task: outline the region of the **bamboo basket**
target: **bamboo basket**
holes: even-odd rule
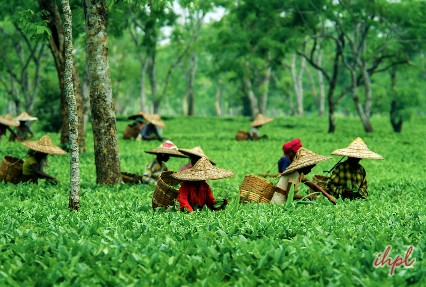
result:
[[[142,183],[143,177],[141,175],[129,173],[127,172],[121,172],[122,177],[122,181],[125,183],[133,184],[137,184]]]
[[[176,200],[178,196],[178,191],[175,187],[182,182],[172,177],[173,171],[165,171],[160,174],[158,181],[156,185],[152,199],[152,208],[154,209],[158,207],[166,208],[174,206]]]
[[[249,133],[245,131],[239,130],[236,135],[235,138],[235,140],[240,141],[244,141],[249,139]]]
[[[15,184],[19,183],[22,172],[23,160],[16,157],[6,155],[6,156],[3,157],[2,162],[0,166],[0,181],[10,182]]]
[[[274,193],[277,192],[284,194],[286,197],[285,191],[282,189],[277,187],[270,182],[258,176],[252,175],[246,175],[240,187],[240,203],[252,202],[263,203],[268,203],[272,198]]]
[[[136,139],[138,136],[143,126],[143,124],[138,124],[140,123],[136,124],[138,125],[132,126],[129,124],[127,125],[123,135],[123,139]]]
[[[320,187],[325,191],[327,191],[327,183],[329,179],[329,176],[319,175],[318,174],[313,176],[312,181],[314,183]],[[311,189],[309,190],[312,192],[318,192]]]

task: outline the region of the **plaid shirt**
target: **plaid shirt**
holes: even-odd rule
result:
[[[148,164],[145,170],[143,177],[143,183],[148,184],[156,184],[161,173],[168,170],[167,166],[164,163],[160,164],[155,158],[155,160]]]
[[[331,195],[337,197],[348,198],[352,199],[361,197],[365,199],[368,195],[367,187],[368,187],[365,170],[359,163],[355,166],[351,166],[348,161],[344,161],[335,167],[327,184],[327,189]]]

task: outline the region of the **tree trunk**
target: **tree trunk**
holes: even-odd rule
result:
[[[324,78],[323,74],[319,71],[318,72],[318,76],[319,94],[319,103],[318,101],[319,116],[324,116],[325,110],[325,91]],[[322,64],[322,59],[323,51],[320,49],[317,60],[318,61],[318,65],[321,66]]]
[[[49,47],[53,55],[58,76],[61,94],[60,106],[62,122],[61,135],[61,144],[66,145],[69,141],[69,137],[68,108],[66,102],[66,97],[64,89],[64,69],[65,65],[64,50],[64,32],[62,18],[56,1],[44,0],[38,0],[39,4],[41,10],[45,10],[49,12],[45,17],[48,22],[48,27],[51,32],[51,36],[49,40]],[[80,82],[74,57],[73,58],[73,77],[74,93],[76,97],[77,107],[77,115],[79,119],[79,144],[81,151],[86,151],[83,114],[83,101],[80,88]]]
[[[365,131],[367,132],[371,132],[374,130],[373,129],[369,120],[369,118],[366,114],[362,105],[359,99],[358,93],[357,82],[357,78],[356,71],[353,67],[351,70],[350,68],[351,78],[351,91],[352,95],[358,114],[359,115]]]
[[[86,63],[83,78],[82,92],[83,108],[83,131],[84,135],[86,134],[89,117],[90,111],[90,92],[89,73],[88,69],[87,60]],[[86,52],[86,58],[87,56],[87,50]]]
[[[155,64],[156,66],[155,57],[156,59],[155,53],[155,49],[150,56],[148,68],[148,74],[150,82],[151,89],[151,93],[153,108],[153,113],[156,114],[160,112],[160,101],[157,94],[157,88],[155,74]]]
[[[62,5],[64,16],[64,49],[65,53],[64,86],[68,105],[69,125],[70,153],[70,181],[69,204],[70,211],[78,211],[80,207],[80,164],[79,155],[78,132],[78,127],[77,104],[73,84],[73,67],[74,63],[73,59],[72,28],[72,18],[71,11],[68,0],[62,0]]]
[[[94,147],[97,183],[102,184],[116,184],[122,182],[117,135],[116,118],[112,96],[112,88],[109,70],[108,55],[108,37],[107,33],[108,17],[108,12],[106,0],[85,0],[84,4],[85,12],[86,35],[87,47],[87,55],[89,71],[92,124],[94,140]]]
[[[141,78],[140,97],[140,111],[147,112],[146,103],[146,97],[145,93],[146,87],[145,89],[146,76],[146,72],[148,64],[148,60],[149,59],[145,58],[141,61]],[[140,58],[142,57],[141,55]]]
[[[272,73],[272,70],[270,66],[266,69],[266,70],[262,85],[262,93],[260,96],[260,113],[265,114],[266,114],[267,104],[269,89],[270,82]]]
[[[250,113],[253,118],[259,113],[258,104],[257,98],[253,90],[252,83],[251,85],[251,81],[247,76],[243,76],[243,89],[245,93],[246,94],[250,109]]]
[[[399,111],[397,99],[397,92],[396,87],[397,77],[396,70],[394,69],[393,68],[390,74],[391,78],[391,88],[392,98],[390,110],[390,121],[394,132],[399,133],[402,131],[403,119],[399,114]]]
[[[195,110],[195,98],[194,85],[195,77],[197,66],[197,57],[196,52],[193,51],[191,54],[190,59],[189,71],[188,82],[188,115],[190,116],[194,116]]]
[[[365,113],[367,117],[371,117],[372,113],[371,114],[372,100],[372,92],[370,76],[367,70],[365,63],[363,63],[361,67],[362,77],[364,82],[365,100],[365,106],[364,104],[365,109]]]
[[[303,101],[303,79],[304,67],[306,62],[306,58],[302,58],[299,72],[297,72],[296,61],[296,54],[293,54],[292,58],[291,67],[291,73],[295,92],[297,104],[297,115],[301,116],[304,114]]]
[[[222,114],[220,103],[222,92],[222,90],[218,83],[218,85],[216,87],[216,92],[214,106],[215,106],[216,116],[221,116]]]

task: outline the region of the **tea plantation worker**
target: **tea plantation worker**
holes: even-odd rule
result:
[[[359,164],[361,159],[383,159],[382,156],[370,150],[360,137],[358,137],[346,148],[334,150],[331,154],[335,155],[346,156],[347,160],[340,163],[335,166],[327,183],[327,191],[332,195],[336,197],[340,197],[343,199],[348,199],[367,198],[368,194],[368,186],[366,172],[363,166]]]
[[[219,203],[215,198],[210,187],[206,182],[206,180],[212,180],[225,178],[233,175],[232,171],[214,167],[209,159],[203,156],[192,168],[174,173],[171,176],[177,179],[183,181],[179,189],[178,200],[181,211],[185,211],[192,212],[197,209],[202,209],[205,205],[211,210],[221,210],[225,208],[228,202],[228,198],[224,198],[222,203]]]
[[[296,138],[292,140],[283,144],[283,148],[284,156],[279,159],[278,164],[278,172],[281,173],[289,166],[294,159],[298,151],[302,146],[301,140],[298,138]]]
[[[23,112],[14,119],[18,120],[20,124],[19,125],[16,129],[16,137],[12,134],[10,135],[9,140],[12,141],[18,140],[19,141],[23,141],[31,139],[34,135],[30,128],[28,124],[28,122],[30,122],[38,120],[38,118],[36,117],[30,116],[27,112]]]
[[[179,152],[178,149],[171,141],[167,140],[158,147],[148,151],[144,151],[147,153],[156,155],[156,158],[151,162],[147,164],[143,177],[142,182],[146,184],[156,184],[160,175],[164,171],[169,171],[165,163],[169,160],[170,157],[187,157],[187,156]]]
[[[321,188],[320,188],[315,184],[309,181],[305,176],[310,173],[313,167],[318,163],[322,161],[330,159],[331,157],[319,155],[305,148],[299,148],[298,154],[294,160],[286,169],[282,174],[277,186],[284,191],[285,195],[276,191],[271,199],[271,203],[279,204],[283,204],[286,199],[286,195],[292,194],[290,192],[290,190],[293,185],[293,199],[301,199],[305,197],[298,194],[300,187],[301,182],[307,185],[313,189],[322,192]],[[315,198],[315,195],[311,195],[306,197],[311,200]]]
[[[10,114],[6,114],[8,115],[0,116],[0,144],[3,135],[6,135],[7,130],[9,130],[11,134],[12,135],[16,136],[15,132],[10,128],[19,126],[19,121],[12,119],[12,117]]]
[[[263,138],[267,138],[267,135],[260,136],[259,133],[259,129],[264,125],[272,121],[273,120],[272,118],[268,118],[264,116],[261,114],[257,114],[256,118],[250,124],[252,127],[249,133],[249,140],[258,140]]]
[[[209,160],[211,164],[215,165],[215,164],[212,160],[207,157],[203,151],[200,146],[198,146],[191,149],[187,149],[179,148],[179,152],[180,152],[188,156],[190,161],[179,169],[179,171],[182,171],[190,168],[194,166],[197,161],[203,157],[205,157]]]
[[[138,135],[138,140],[142,139],[143,140],[156,140],[163,141],[163,138],[162,138],[158,129],[160,128],[164,128],[165,126],[164,122],[161,119],[159,115],[155,114],[145,114],[145,121],[146,121],[140,132],[139,137]]]
[[[134,120],[134,122],[130,124],[127,125],[123,135],[123,139],[136,139],[140,133],[145,121],[144,118],[144,114],[143,112],[139,112],[136,114],[132,115],[127,118],[130,120]]]
[[[49,154],[54,155],[63,155],[67,153],[59,147],[54,145],[48,135],[45,135],[37,141],[26,142],[22,142],[23,145],[29,149],[28,152],[29,157],[25,159],[23,164],[21,182],[38,183],[38,179],[47,179],[48,182],[52,184],[57,184],[58,180],[54,177],[44,172],[44,167],[48,167],[47,161],[47,157]]]

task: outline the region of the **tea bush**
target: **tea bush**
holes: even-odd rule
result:
[[[209,182],[216,197],[230,197],[230,203],[224,211],[216,212],[205,210],[189,214],[177,212],[153,211],[150,204],[154,186],[125,184],[113,186],[96,185],[92,136],[88,133],[87,140],[88,151],[81,155],[81,211],[71,213],[67,210],[69,173],[68,157],[49,156],[48,172],[62,181],[58,186],[1,183],[0,222],[2,229],[0,236],[0,286],[280,286],[422,286],[426,284],[425,251],[426,209],[424,205],[426,186],[424,163],[426,158],[425,120],[413,119],[405,126],[402,134],[393,134],[386,118],[373,118],[375,133],[365,134],[357,118],[338,118],[338,132],[333,135],[327,134],[327,119],[313,117],[277,118],[259,131],[270,136],[267,140],[255,142],[235,142],[234,137],[238,129],[249,129],[249,118],[176,118],[167,118],[163,136],[172,140],[179,147],[190,148],[200,145],[208,156],[220,167],[233,170],[236,174],[231,178]],[[239,187],[246,174],[275,173],[283,142],[299,137],[305,147],[317,153],[327,155],[335,149],[346,147],[357,135],[364,139],[369,148],[385,157],[384,161],[362,160],[369,180],[369,196],[367,200],[340,201],[335,207],[323,197],[308,205],[295,203],[289,207],[266,204],[238,204]],[[121,136],[127,122],[118,122],[120,162],[123,171],[142,174],[145,166],[154,156],[143,152],[158,146],[160,142],[123,141]],[[389,267],[375,268],[373,262],[378,253],[382,253],[388,245],[392,246],[390,257],[403,256],[409,245],[415,248],[409,259],[417,259],[412,268],[397,267],[395,275],[389,276]],[[18,143],[8,143],[3,140],[0,153],[22,157],[27,149]],[[330,169],[340,158],[336,157],[317,165],[308,177]],[[176,170],[188,160],[171,158],[167,165],[171,170]],[[57,144],[60,135],[51,134]]]

